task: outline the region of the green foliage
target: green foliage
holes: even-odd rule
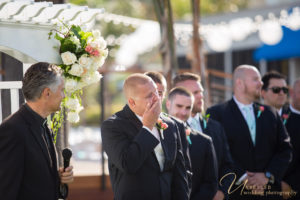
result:
[[[68,39],[63,39],[61,40],[61,44],[60,53],[63,53],[68,51],[71,52],[75,52],[77,47],[76,48],[76,44],[74,44],[71,40],[67,38]]]
[[[74,4],[81,5],[87,5],[90,7],[98,7],[105,8],[107,12],[115,13],[116,14],[134,17],[146,19],[150,19],[155,20],[156,18],[153,5],[153,0],[126,0],[128,1],[120,0],[70,0],[69,2]],[[200,11],[201,15],[209,15],[218,13],[233,12],[246,8],[248,4],[248,0],[201,0]],[[191,9],[191,0],[171,0],[172,5],[174,18],[176,20],[188,19],[187,18],[191,19],[192,12]]]

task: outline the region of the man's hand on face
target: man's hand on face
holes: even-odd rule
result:
[[[160,98],[158,98],[155,94],[152,98],[151,102],[148,103],[146,107],[145,111],[143,115],[143,122],[142,120],[143,125],[152,130],[155,125],[155,124],[157,121],[161,112],[161,103]]]

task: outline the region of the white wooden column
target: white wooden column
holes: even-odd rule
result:
[[[12,113],[16,112],[19,108],[19,89],[23,88],[22,87],[22,82],[20,81],[4,81],[0,82],[0,93],[1,95],[1,90],[5,89],[9,89],[10,90],[11,106],[11,113]],[[2,122],[2,110],[1,97],[0,100],[0,122]]]
[[[232,52],[231,50],[224,52],[224,72],[228,74],[232,74],[233,73],[232,60]],[[225,84],[226,88],[232,88],[232,80],[227,78],[223,79],[225,80]],[[225,100],[229,100],[232,96],[232,91],[230,90],[225,90]]]
[[[292,59],[289,59],[288,64],[288,70],[289,82],[288,84],[292,86],[297,77],[296,66],[296,60],[294,58],[290,58]]]
[[[262,76],[267,73],[267,61],[263,59],[259,61],[259,69],[261,76]]]

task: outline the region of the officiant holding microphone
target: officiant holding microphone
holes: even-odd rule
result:
[[[58,67],[50,63],[39,62],[31,66],[24,75],[23,82],[22,91],[27,102],[15,113],[6,119],[0,126],[0,198],[7,200],[58,200],[61,196],[59,188],[61,184],[69,183],[73,181],[73,167],[71,166],[65,169],[58,167],[56,151],[52,135],[46,124],[46,119],[48,115],[60,109],[60,105],[61,101],[64,97],[64,82]]]

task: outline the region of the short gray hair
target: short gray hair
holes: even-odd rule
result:
[[[57,89],[59,84],[61,84],[61,70],[56,65],[44,62],[39,62],[37,63],[32,65],[26,72],[22,81],[23,85],[22,87],[22,91],[24,96],[27,101],[34,101],[38,99],[41,95],[44,89],[49,87],[51,91],[56,92]]]

